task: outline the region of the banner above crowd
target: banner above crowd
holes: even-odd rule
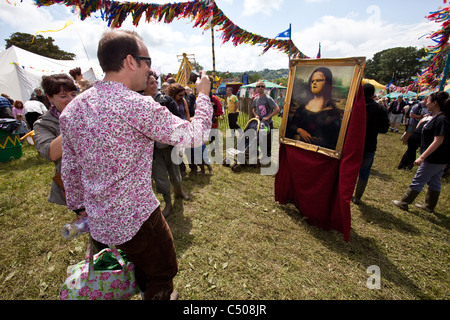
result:
[[[138,26],[145,12],[145,22],[150,22],[154,21],[159,22],[170,23],[175,19],[190,18],[193,22],[195,27],[201,28],[205,30],[212,28],[218,28],[218,31],[222,33],[220,37],[224,43],[230,41],[236,46],[241,44],[260,45],[263,47],[263,55],[270,49],[274,49],[287,54],[293,59],[299,58],[308,59],[295,45],[291,39],[286,40],[267,38],[257,34],[246,31],[233,23],[216,4],[214,0],[196,0],[187,2],[159,4],[135,2],[123,2],[108,0],[89,1],[71,0],[35,0],[36,6],[48,6],[56,4],[63,4],[67,6],[73,6],[79,14],[81,20],[85,19],[95,12],[99,11],[103,20],[107,22],[109,27],[120,28],[125,20],[130,16],[132,17],[133,25]]]
[[[448,6],[436,12],[431,12],[427,18],[438,23],[442,23],[441,27],[438,31],[431,33],[428,37],[438,44],[426,48],[428,56],[423,58],[432,62],[430,64],[426,70],[425,69],[417,80],[418,80],[419,85],[426,85],[436,87],[439,83],[439,78],[447,77],[444,75],[435,75],[438,65],[438,63],[445,58],[444,50],[449,46],[450,30],[450,6]],[[448,1],[444,1],[445,4]]]

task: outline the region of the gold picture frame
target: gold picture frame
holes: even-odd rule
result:
[[[290,62],[289,79],[283,112],[283,116],[280,131],[280,143],[294,146],[340,159],[353,106],[364,72],[366,57],[353,57],[351,58],[325,59],[295,59]]]

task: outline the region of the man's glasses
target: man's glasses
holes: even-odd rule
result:
[[[256,88],[265,88],[265,86],[256,86]]]
[[[137,60],[144,61],[147,65],[149,69],[151,67],[151,63],[152,61],[150,57],[146,57],[134,55],[132,56]]]

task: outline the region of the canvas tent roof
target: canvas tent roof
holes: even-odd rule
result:
[[[362,80],[362,84],[370,83],[371,84],[377,89],[386,89],[386,86],[381,84],[375,80],[371,79],[363,78]]]
[[[34,89],[40,86],[43,75],[62,73],[68,73],[72,68],[80,67],[84,78],[88,80],[93,81],[100,77],[99,70],[101,70],[99,66],[93,66],[97,71],[93,70],[90,64],[81,61],[73,60],[57,60],[41,56],[22,49],[15,46],[12,46],[0,53],[0,93],[5,93],[15,100],[21,100],[24,102],[29,100]]]

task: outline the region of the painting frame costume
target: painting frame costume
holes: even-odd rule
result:
[[[365,57],[353,57],[349,58],[323,59],[294,59],[290,61],[289,79],[280,131],[280,143],[293,146],[329,156],[337,159],[341,158],[348,126],[356,96],[363,77],[366,59]]]

